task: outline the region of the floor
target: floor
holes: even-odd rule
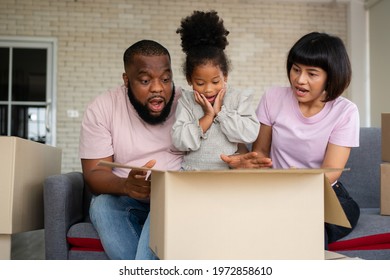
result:
[[[16,260],[45,260],[44,243],[44,230],[37,230],[28,232],[14,234],[12,237],[11,259]]]

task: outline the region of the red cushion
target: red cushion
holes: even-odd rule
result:
[[[87,251],[104,251],[103,247],[101,243],[100,239],[91,238],[67,237],[68,242],[71,246],[70,250]]]
[[[331,251],[357,250],[377,250],[390,249],[390,233],[381,233],[383,234],[378,234],[366,236],[345,240],[338,241],[328,244],[328,250]]]

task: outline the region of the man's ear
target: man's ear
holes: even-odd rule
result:
[[[123,73],[122,76],[125,86],[128,87],[128,83],[129,81],[127,76],[126,73]]]

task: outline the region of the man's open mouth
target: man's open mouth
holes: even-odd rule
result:
[[[166,103],[164,98],[160,97],[154,97],[148,100],[148,108],[149,108],[151,112],[156,113],[160,113],[164,108]]]

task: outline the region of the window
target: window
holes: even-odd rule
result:
[[[56,40],[48,38],[22,38],[0,37],[0,136],[16,136],[38,142],[55,145],[55,102],[56,98],[55,89],[55,62]]]

